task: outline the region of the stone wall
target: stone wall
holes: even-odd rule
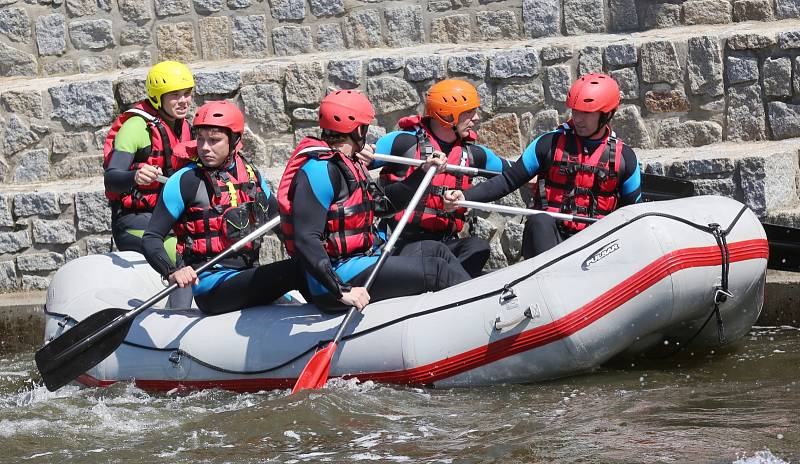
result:
[[[400,48],[427,43],[447,43],[460,44],[483,41],[517,40],[551,36],[577,36],[590,33],[629,32],[686,25],[725,24],[744,21],[766,21],[800,17],[800,0],[673,0],[661,2],[646,0],[454,0],[396,1],[350,0],[2,0],[0,12],[0,76],[41,76],[99,72],[113,69],[144,67],[163,59],[191,61],[254,58],[382,47]]]

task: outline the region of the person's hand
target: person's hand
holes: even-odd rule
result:
[[[134,180],[137,185],[146,185],[152,183],[156,181],[158,176],[163,173],[159,167],[147,164],[144,164],[135,171]]]
[[[354,155],[358,160],[363,162],[369,165],[372,163],[376,147],[375,144],[365,144],[364,148],[359,152]]]
[[[358,311],[362,311],[370,301],[370,296],[365,287],[354,287],[349,291],[343,293],[339,301],[347,306],[354,306]]]
[[[451,212],[458,209],[457,202],[465,200],[464,192],[460,190],[447,190],[444,194],[444,207],[446,211]]]
[[[443,152],[439,151],[434,151],[431,155],[427,157],[422,167],[423,170],[426,170],[432,167],[436,169],[439,174],[445,171],[447,164],[447,156]]]
[[[172,283],[177,283],[180,288],[184,288],[190,285],[195,285],[199,283],[199,279],[194,269],[190,266],[186,266],[171,273],[168,280]]]

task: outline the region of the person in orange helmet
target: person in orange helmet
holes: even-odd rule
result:
[[[439,154],[447,159],[449,164],[468,166],[500,172],[510,167],[510,162],[499,157],[490,148],[476,143],[477,137],[475,126],[479,119],[480,98],[476,89],[471,83],[462,80],[448,79],[432,85],[426,97],[424,114],[401,118],[398,123],[400,130],[387,134],[378,140],[376,147],[378,153],[419,159],[431,154]],[[398,245],[400,256],[412,251],[404,245],[422,240],[435,240],[446,244],[473,278],[480,275],[490,255],[490,246],[487,240],[476,236],[458,238],[465,224],[465,210],[461,209],[449,212],[444,209],[443,193],[448,189],[466,190],[473,185],[469,176],[443,172],[434,177],[430,187],[413,213]],[[389,163],[381,169],[381,180],[386,185],[402,180],[417,169],[409,166]],[[401,211],[384,221],[390,230],[402,215]]]
[[[572,118],[555,130],[539,136],[526,149],[514,166],[502,174],[465,192],[450,190],[445,195],[447,208],[453,210],[459,200],[487,202],[499,199],[524,185],[538,175],[538,180],[533,189],[534,208],[586,217],[600,218],[623,206],[641,201],[641,180],[638,162],[633,150],[617,137],[609,125],[620,103],[619,85],[610,76],[598,73],[591,73],[580,77],[571,85],[565,105],[572,110]],[[523,234],[522,254],[525,259],[538,255],[585,228],[587,224],[575,222],[557,222],[551,215],[538,214],[528,217]]]

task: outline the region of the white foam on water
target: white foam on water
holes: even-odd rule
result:
[[[44,453],[40,453],[34,454],[24,459],[32,459],[45,456],[55,454],[52,452],[42,452]]]
[[[33,432],[37,432],[52,426],[52,422],[44,419],[24,419],[11,421],[6,419],[0,420],[0,437],[7,438],[17,435],[33,434]]]
[[[284,436],[300,441],[301,439],[300,435],[297,433],[293,431],[289,430],[285,431],[284,432]]]
[[[368,392],[376,389],[378,386],[375,382],[371,381],[362,382],[357,378],[344,379],[338,378],[332,378],[326,384],[326,388],[361,393]]]
[[[351,440],[351,443],[361,447],[367,448],[371,448],[378,445],[380,439],[384,431],[379,431],[372,433],[359,437],[355,439]]]
[[[54,392],[49,392],[44,385],[36,385],[31,380],[31,389],[22,391],[10,397],[6,400],[18,408],[24,408],[43,403],[46,403],[54,399],[63,398],[67,398],[75,396],[80,393],[81,389],[80,387],[72,385],[65,386]]]
[[[789,464],[788,462],[774,455],[767,449],[758,451],[751,457],[738,456],[737,460],[732,462],[734,464]]]
[[[337,453],[334,452],[313,452],[309,453],[299,454],[297,457],[300,459],[305,459],[317,457],[333,455]]]
[[[29,376],[29,372],[25,371],[0,371],[0,376],[8,376],[10,381],[10,377],[27,377]]]

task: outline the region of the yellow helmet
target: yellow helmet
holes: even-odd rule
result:
[[[179,62],[173,61],[163,61],[153,66],[149,71],[146,80],[146,91],[150,102],[155,109],[161,108],[161,98],[163,94],[178,90],[194,88],[195,84],[193,77],[187,66]]]

